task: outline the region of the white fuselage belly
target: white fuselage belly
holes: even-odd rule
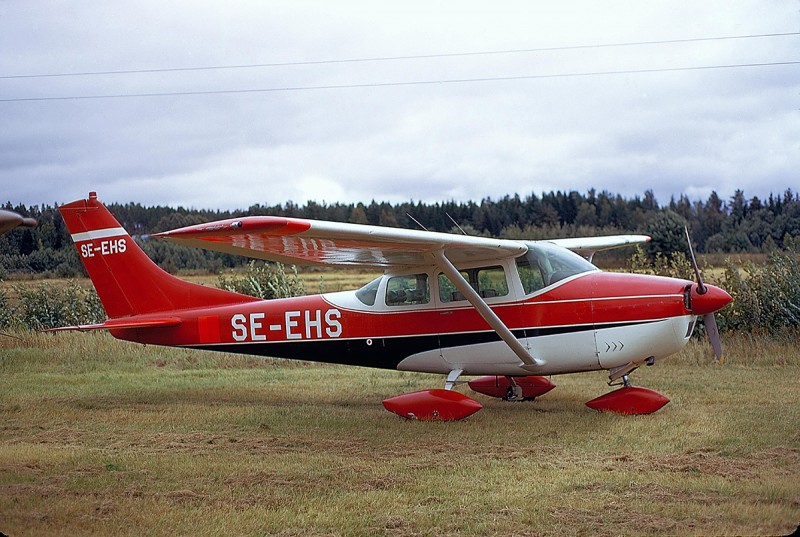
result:
[[[580,332],[520,338],[533,356],[546,362],[534,372],[539,375],[548,375],[608,369],[632,363],[641,363],[651,357],[657,361],[675,353],[685,346],[690,336],[689,327],[696,317],[688,315],[635,324],[625,323]],[[531,370],[521,368],[519,359],[503,341],[452,347],[415,354],[401,361],[396,368],[403,370],[446,374],[455,369],[461,369],[464,375],[497,375],[522,376],[531,374]]]

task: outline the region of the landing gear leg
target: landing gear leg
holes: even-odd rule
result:
[[[506,376],[506,378],[510,383],[503,398],[506,401],[524,401],[525,399],[522,387],[518,385],[518,384],[513,377]]]
[[[444,389],[449,391],[453,389],[457,382],[458,377],[463,373],[463,369],[456,369],[451,371],[448,375],[446,380]]]
[[[629,364],[610,369],[608,377],[609,379],[608,386],[618,386],[621,384],[618,382],[621,378],[623,387],[630,387],[629,375],[635,371],[638,367],[638,365],[630,362]]]

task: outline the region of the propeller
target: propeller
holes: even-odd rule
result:
[[[703,314],[703,320],[705,325],[708,338],[718,362],[720,365],[724,363],[724,359],[720,336],[714,313],[713,311]],[[694,253],[688,229],[685,225],[685,232],[693,267],[697,281],[696,293],[700,296],[706,295],[710,289],[703,283],[698,264]]]
[[[37,221],[32,218],[26,218],[13,211],[4,210],[0,210],[0,235],[19,226],[24,227],[34,227],[37,225]]]

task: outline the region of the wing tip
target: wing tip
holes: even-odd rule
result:
[[[312,223],[307,220],[275,216],[252,216],[248,217],[235,218],[193,225],[157,233],[151,236],[162,239],[183,239],[213,237],[225,237],[249,234],[280,235],[295,235],[311,229]]]

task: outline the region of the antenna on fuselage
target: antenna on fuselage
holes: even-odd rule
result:
[[[421,228],[425,231],[429,231],[426,227],[421,224],[418,220],[414,218],[411,214],[407,212],[406,215],[415,223]]]
[[[462,234],[466,236],[468,235],[458,223],[450,214],[446,212],[447,217],[448,217],[455,226],[460,230]]]

